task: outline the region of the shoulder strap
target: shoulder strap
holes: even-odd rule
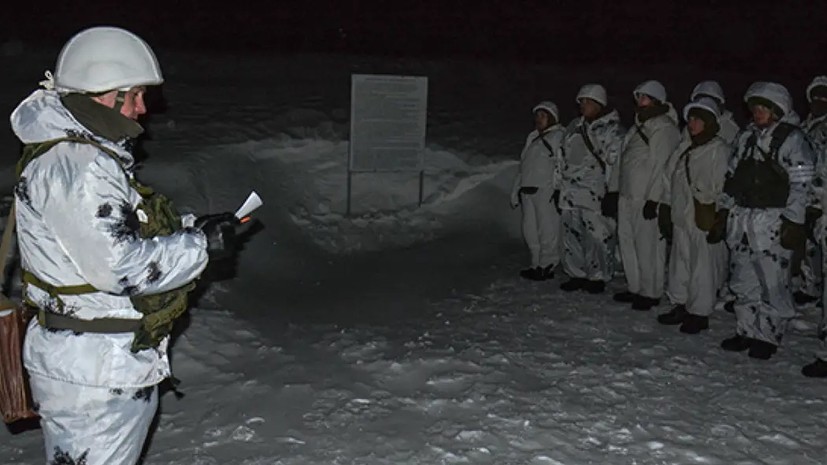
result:
[[[553,156],[554,155],[554,151],[550,144],[546,141],[544,137],[548,132],[544,133],[542,133],[537,136],[534,140],[535,141],[539,139],[542,143],[549,151],[549,156]]]
[[[797,129],[794,125],[784,122],[780,122],[771,135],[770,150],[774,157],[776,156],[777,152],[792,132]]]
[[[637,133],[648,147],[649,144],[649,137],[645,134],[643,130],[642,125],[636,124],[634,124]]]
[[[589,136],[586,128],[583,124],[578,127],[578,132],[581,136],[583,140],[584,144],[588,150],[593,156],[597,161],[602,171],[606,172],[606,165],[605,161],[600,158],[596,152],[596,150]]]
[[[120,157],[115,151],[107,147],[92,139],[76,136],[67,136],[33,144],[28,144],[24,147],[23,154],[16,167],[16,177],[19,178],[25,168],[34,160],[47,152],[56,145],[63,142],[76,143],[82,143],[92,145],[111,157],[122,167]],[[146,197],[150,196],[154,193],[153,189],[140,183],[131,176],[124,170],[130,184],[142,197]]]

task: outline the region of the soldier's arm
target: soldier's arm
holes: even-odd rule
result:
[[[127,178],[115,161],[106,156],[97,156],[95,161],[75,173],[71,186],[59,195],[54,196],[44,209],[44,216],[57,234],[57,240],[80,274],[89,284],[102,291],[115,294],[149,294],[174,289],[190,282],[199,276],[207,264],[206,237],[198,230],[185,230],[166,236],[144,239],[139,236],[140,220],[129,202],[130,190]]]
[[[653,159],[653,166],[647,191],[646,200],[653,201],[659,203],[664,203],[664,196],[666,185],[671,179],[671,172],[667,172],[669,160],[680,141],[680,133],[676,126],[669,124],[663,126],[655,131],[651,136],[649,140],[649,145],[650,155]]]
[[[810,143],[806,139],[803,132],[795,130],[787,139],[779,151],[779,161],[787,173],[789,181],[789,193],[786,205],[782,215],[790,221],[801,224],[805,223],[805,209],[811,199],[810,185],[815,177],[815,155]]]
[[[728,170],[729,160],[732,151],[730,144],[725,143],[717,145],[708,158],[704,160],[703,170],[694,176],[692,189],[693,197],[699,202],[703,204],[710,204],[715,203],[720,196],[722,191],[726,174]]]

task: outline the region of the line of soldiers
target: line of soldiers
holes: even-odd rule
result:
[[[627,287],[613,298],[643,312],[659,305],[664,293],[672,307],[657,318],[663,325],[680,325],[680,332],[694,335],[709,328],[709,316],[719,303],[736,315],[735,334],[720,343],[724,351],[747,351],[750,357],[767,360],[775,354],[795,313],[797,305],[823,299],[827,236],[827,220],[822,215],[827,193],[827,76],[818,76],[805,89],[811,112],[803,123],[794,110],[790,93],[781,83],[755,82],[743,97],[752,120],[741,130],[728,109],[721,86],[713,80],[698,83],[682,112],[684,128],[660,81],[642,82],[632,93],[636,103],[634,124],[627,129],[609,104],[605,88],[598,84],[585,84],[576,95],[581,115],[563,127],[556,104],[545,100],[533,108],[536,129],[528,135],[510,199],[513,208],[522,207],[523,232],[531,257],[531,266],[519,274],[531,280],[550,280],[559,264],[568,279],[559,286],[564,290],[601,294],[621,262]],[[814,362],[801,369],[805,376],[827,378],[827,320],[823,310],[818,335],[823,344]]]

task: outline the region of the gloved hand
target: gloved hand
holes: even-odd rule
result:
[[[709,232],[712,228],[716,220],[716,207],[714,203],[704,204],[701,203],[695,199],[693,199],[694,207],[694,218],[696,226],[702,231]]]
[[[661,234],[666,240],[671,241],[672,238],[673,224],[671,216],[671,206],[666,204],[659,204],[657,216],[658,220],[658,224],[659,230]]]
[[[203,231],[206,236],[208,244],[207,251],[211,260],[219,260],[230,256],[234,250],[235,246],[235,229],[240,223],[233,213],[227,212],[226,213],[210,214],[199,217],[195,220],[194,227]]]
[[[550,204],[551,202],[554,206],[558,214],[562,214],[562,210],[559,204],[560,194],[560,190],[555,190],[552,195],[550,199]]]
[[[803,251],[806,244],[807,234],[805,225],[793,222],[782,216],[782,222],[780,228],[780,243],[783,248],[794,251]]]
[[[724,240],[726,236],[727,223],[729,212],[729,210],[724,209],[716,211],[715,220],[707,235],[706,241],[710,244],[717,244]]]
[[[643,218],[647,220],[651,220],[657,218],[658,207],[658,203],[651,200],[647,200],[643,208]]]
[[[618,215],[619,192],[607,192],[601,201],[601,212],[603,216],[611,218],[617,219]]]

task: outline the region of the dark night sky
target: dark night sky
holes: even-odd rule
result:
[[[214,2],[195,0],[120,2],[92,0],[84,2],[31,2],[16,5],[4,18],[0,38],[59,45],[76,31],[93,24],[112,24],[132,29],[156,47],[214,50],[335,51],[403,56],[455,56],[563,63],[598,61],[602,62],[639,63],[686,61],[704,65],[755,70],[769,67],[774,70],[806,75],[827,73],[827,4],[824,0],[791,2],[759,0],[746,2],[719,0],[657,1],[630,0],[586,1],[547,0],[540,2],[498,1],[407,0],[401,1],[356,0],[326,1],[315,0],[227,1],[213,7]]]

